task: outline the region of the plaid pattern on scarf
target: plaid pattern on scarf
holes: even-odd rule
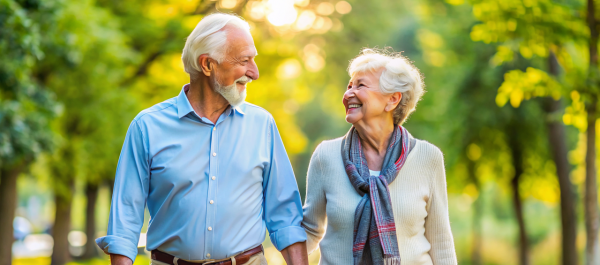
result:
[[[408,153],[411,136],[406,129],[401,126],[396,126],[393,132],[385,156],[380,176],[371,176],[362,150],[359,135],[353,126],[342,141],[342,156],[346,172],[352,185],[362,198],[355,210],[353,256],[355,265],[400,265],[400,258],[392,207],[388,186],[396,177],[398,172],[406,160]]]

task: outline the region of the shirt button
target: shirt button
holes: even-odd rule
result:
[[[207,252],[206,257],[210,258],[210,256],[211,256],[209,252],[208,254]]]
[[[214,153],[212,155],[213,157],[217,155],[218,154]]]
[[[215,128],[214,126],[213,131],[216,131],[216,127]]]
[[[212,231],[212,227],[208,227],[208,230],[211,231]]]
[[[215,180],[217,178],[214,176],[212,176],[212,180]]]
[[[215,202],[212,200],[211,199],[209,203],[212,204]]]

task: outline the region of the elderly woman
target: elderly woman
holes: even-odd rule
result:
[[[421,74],[404,56],[366,49],[350,63],[349,72],[351,79],[342,100],[346,110],[346,122],[353,124],[348,133],[341,138],[322,142],[315,150],[309,166],[303,224],[308,236],[308,248],[309,254],[319,246],[321,250],[320,264],[400,264],[404,265],[421,264],[457,264],[449,220],[443,155],[437,147],[425,141],[415,139],[401,125],[413,111],[424,90]]]

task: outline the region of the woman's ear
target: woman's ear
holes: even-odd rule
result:
[[[392,94],[388,100],[388,102],[385,108],[385,111],[393,111],[397,106],[400,102],[402,98],[402,94],[400,92],[396,92]]]
[[[210,76],[212,71],[214,67],[214,61],[210,58],[209,58],[207,54],[203,54],[198,57],[198,63],[201,69],[205,76]]]

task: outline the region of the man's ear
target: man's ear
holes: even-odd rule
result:
[[[391,111],[395,109],[400,102],[402,98],[402,94],[400,92],[396,92],[391,95],[385,108],[386,111]]]
[[[214,68],[214,60],[212,60],[207,54],[203,54],[198,57],[198,64],[200,67],[205,76],[210,76],[212,71]]]

